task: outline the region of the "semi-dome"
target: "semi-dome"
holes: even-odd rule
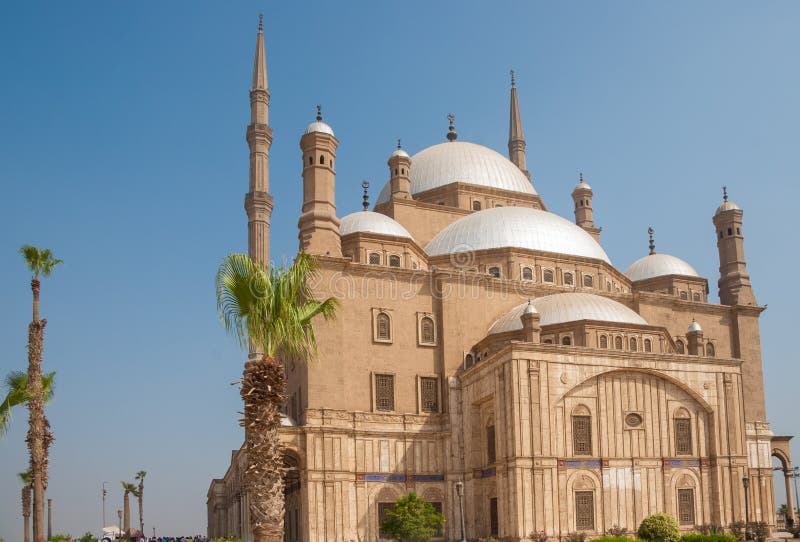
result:
[[[648,325],[646,321],[636,312],[624,305],[609,298],[593,294],[568,292],[550,295],[532,300],[532,304],[541,316],[540,325],[544,326],[583,320],[642,325]],[[523,329],[521,317],[528,306],[527,302],[515,307],[495,321],[489,329],[488,335]]]
[[[348,215],[342,218],[340,224],[340,235],[343,236],[353,233],[360,232],[413,239],[411,235],[403,226],[393,219],[385,215],[376,212],[368,211],[360,211]]]
[[[427,245],[426,252],[431,256],[507,247],[535,250],[596,259],[611,263],[606,253],[593,237],[573,223],[557,215],[546,211],[521,207],[496,207],[473,213],[462,218],[444,228]]]
[[[453,141],[430,146],[413,156],[410,174],[412,195],[457,182],[466,183],[533,195],[537,194],[529,179],[518,167],[505,157],[492,149],[471,142]],[[388,202],[391,196],[391,186],[388,182],[382,190],[377,200],[378,204]]]
[[[700,276],[697,272],[691,265],[677,257],[666,254],[650,254],[634,262],[624,273],[631,281],[639,281],[651,278],[670,275],[676,275],[698,277]]]

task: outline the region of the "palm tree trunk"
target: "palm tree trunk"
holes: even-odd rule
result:
[[[125,490],[124,495],[124,510],[123,514],[124,522],[124,533],[126,537],[129,535],[130,523],[130,515],[129,496],[129,492]]]
[[[27,485],[22,488],[22,509],[24,521],[24,542],[30,542],[30,526],[31,504],[31,485]]]
[[[284,401],[286,384],[283,364],[270,356],[246,362],[240,394],[244,402],[245,449],[247,466],[244,476],[244,484],[249,496],[249,507],[251,526],[255,542],[282,542],[284,533],[284,460],[278,432],[281,424],[280,408]]]
[[[46,431],[42,395],[41,367],[43,344],[43,334],[46,324],[46,320],[39,320],[39,292],[40,284],[38,279],[34,278],[31,282],[31,286],[33,294],[33,320],[29,326],[28,356],[29,360],[28,372],[29,414],[29,431],[26,439],[30,454],[30,464],[33,481],[33,542],[44,542],[44,490],[45,468],[44,443]]]
[[[140,482],[139,489],[138,500],[139,518],[140,532],[142,536],[144,536],[143,515],[143,483]]]

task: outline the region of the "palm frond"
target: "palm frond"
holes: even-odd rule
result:
[[[132,493],[136,494],[135,493],[137,490],[137,486],[131,483],[123,481],[122,481],[120,482],[125,492]]]
[[[51,249],[39,249],[31,245],[23,245],[19,251],[25,260],[27,266],[37,279],[40,275],[49,276],[55,266],[63,263],[63,260],[54,258]]]
[[[135,479],[138,480],[143,480],[145,477],[147,473],[146,471],[142,470],[143,471],[138,471],[135,476]]]
[[[29,468],[27,471],[21,472],[17,474],[18,479],[22,482],[24,486],[30,486],[33,480],[32,472]]]

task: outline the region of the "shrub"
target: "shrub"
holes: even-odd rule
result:
[[[672,515],[664,513],[657,513],[645,518],[640,525],[637,533],[639,538],[653,542],[680,542],[680,530],[677,520]]]
[[[545,530],[537,532],[535,531],[529,534],[529,538],[534,542],[547,542],[549,538]]]
[[[586,542],[587,538],[587,532],[577,531],[579,532],[568,533],[564,538],[565,542]]]
[[[704,534],[724,534],[725,530],[723,526],[718,524],[709,523],[695,526],[695,530],[699,533]]]
[[[618,526],[619,525],[614,525],[609,529],[607,530],[607,534],[613,537],[623,537],[627,532],[627,528]]]
[[[84,533],[84,535],[79,539],[79,542],[98,542],[98,538],[94,537],[91,532],[88,531]]]
[[[72,539],[70,535],[68,534],[64,534],[60,533],[52,536],[51,541],[52,542],[70,542]]]
[[[762,521],[756,522],[750,522],[750,526],[749,531],[752,539],[758,542],[765,542],[769,534],[769,529],[766,523]]]
[[[745,523],[742,521],[734,521],[729,526],[731,533],[739,542],[743,542],[745,539]]]
[[[412,492],[396,503],[393,508],[387,510],[385,518],[380,525],[381,531],[387,537],[401,541],[418,542],[429,540],[441,532],[445,522],[444,516],[436,511],[431,503]]]
[[[681,536],[680,542],[737,542],[736,536],[719,533],[707,534],[689,533]]]
[[[636,542],[635,540],[629,537],[623,536],[603,536],[592,540],[591,542]]]

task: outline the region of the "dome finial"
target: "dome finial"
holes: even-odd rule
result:
[[[363,191],[362,203],[364,211],[368,211],[369,205],[369,196],[368,191],[370,184],[368,180],[364,179],[361,184]]]
[[[317,104],[316,107],[317,110],[316,119],[318,122],[322,121],[321,106],[320,104]]]
[[[583,177],[582,172],[579,172],[579,183],[583,183]]]
[[[512,68],[512,70],[510,70],[511,82],[511,87],[514,88],[515,86],[515,72]]]
[[[723,201],[726,202],[728,201],[727,186],[723,186]]]
[[[649,245],[650,255],[656,254],[655,250],[654,235],[654,229],[651,227],[648,228],[649,240]]]
[[[447,115],[449,122],[449,130],[446,137],[451,142],[457,140],[457,135],[454,124],[455,116],[451,113]]]
[[[398,150],[402,148],[401,145],[401,140],[399,137],[397,140],[397,148]]]
[[[258,32],[261,33],[263,32],[263,14],[259,14],[258,19],[259,17]]]

